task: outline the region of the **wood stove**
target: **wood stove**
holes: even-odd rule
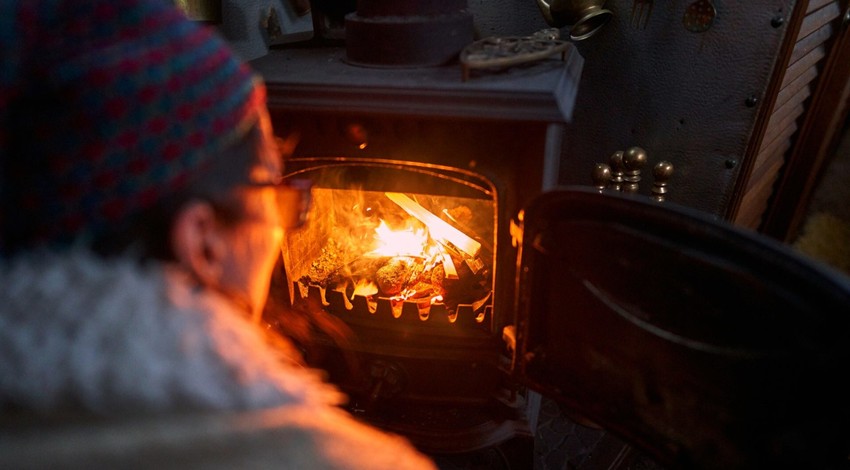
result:
[[[516,290],[516,248],[512,243],[512,222],[523,205],[538,194],[556,185],[563,127],[569,122],[583,60],[572,48],[563,56],[499,72],[485,71],[463,82],[459,65],[416,68],[365,67],[349,64],[342,48],[301,48],[277,49],[252,63],[267,81],[270,111],[278,136],[298,142],[287,165],[287,178],[311,182],[313,203],[306,227],[288,236],[283,250],[289,299],[294,303],[318,305],[352,329],[356,341],[344,349],[332,344],[313,356],[316,366],[329,371],[330,379],[351,395],[351,410],[373,423],[405,435],[426,452],[460,452],[492,446],[528,431],[525,399],[503,372],[510,360],[502,334],[505,326],[512,324]],[[386,251],[387,240],[414,240],[415,251]],[[354,355],[354,367],[344,357]]]
[[[368,68],[346,64],[341,49],[279,49],[253,64],[267,79],[271,112],[280,137],[298,139],[286,178],[312,182],[315,204],[304,232],[289,234],[284,249],[287,300],[316,307],[354,332],[352,343],[321,342],[311,361],[352,397],[351,411],[376,425],[404,435],[431,454],[464,453],[501,446],[529,437],[535,415],[524,386],[559,400],[567,409],[647,450],[663,464],[683,468],[751,468],[761,463],[802,466],[814,460],[846,462],[850,409],[840,369],[850,361],[847,345],[849,287],[843,279],[794,254],[790,249],[680,207],[631,196],[604,194],[590,188],[555,189],[563,126],[569,123],[582,60],[571,48],[565,57],[462,80],[457,66],[402,69]],[[380,252],[376,242],[400,235],[412,239],[424,229],[429,233],[416,252]],[[428,259],[416,271],[407,262]],[[369,239],[368,249],[351,240]],[[528,453],[516,460],[528,464]]]

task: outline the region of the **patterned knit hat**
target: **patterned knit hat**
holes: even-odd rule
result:
[[[208,27],[191,21],[170,2],[159,0],[29,0],[15,3],[11,15],[6,2],[0,10],[0,131],[0,191],[2,195],[0,251],[38,243],[56,245],[97,234],[104,227],[120,225],[127,215],[150,206],[165,195],[184,187],[191,177],[209,165],[211,158],[245,132],[265,107],[265,88],[246,65],[237,59],[224,40]]]

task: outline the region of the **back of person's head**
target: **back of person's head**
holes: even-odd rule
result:
[[[3,71],[0,75],[0,194],[0,253],[9,254],[33,247],[60,247],[89,242],[131,227],[143,213],[197,184],[196,175],[227,171],[227,159],[240,146],[255,145],[257,121],[265,114],[265,87],[211,28],[189,20],[168,0],[96,0],[38,1],[16,2],[11,17],[2,19],[9,28],[0,35]]]

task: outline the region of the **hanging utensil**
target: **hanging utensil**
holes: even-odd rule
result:
[[[697,0],[689,5],[686,9],[683,19],[684,26],[689,31],[697,33],[706,31],[710,29],[716,16],[716,9],[711,0]]]
[[[645,29],[652,11],[654,0],[633,0],[633,3],[630,20],[630,24],[637,29]]]

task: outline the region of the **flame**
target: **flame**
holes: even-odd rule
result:
[[[372,309],[380,299],[390,300],[394,315],[400,315],[403,305],[413,302],[426,311],[436,304],[455,306],[475,303],[488,298],[491,290],[490,269],[472,269],[470,263],[476,261],[489,268],[488,259],[480,259],[481,245],[477,239],[492,240],[492,230],[488,231],[488,214],[492,214],[493,202],[484,200],[422,195],[407,196],[400,193],[373,192],[360,189],[332,189],[314,185],[311,223],[301,231],[288,233],[284,258],[290,278],[296,279],[303,298],[311,286],[344,293],[347,309],[356,297],[363,297]]]
[[[429,253],[429,237],[427,229],[423,228],[416,228],[411,226],[403,229],[394,230],[389,227],[383,219],[375,229],[374,241],[378,246],[367,255],[374,256],[410,256],[423,257]]]
[[[367,279],[361,279],[356,282],[352,296],[352,298],[357,295],[360,295],[366,297],[374,295],[378,293],[378,289],[377,285],[373,282]]]

